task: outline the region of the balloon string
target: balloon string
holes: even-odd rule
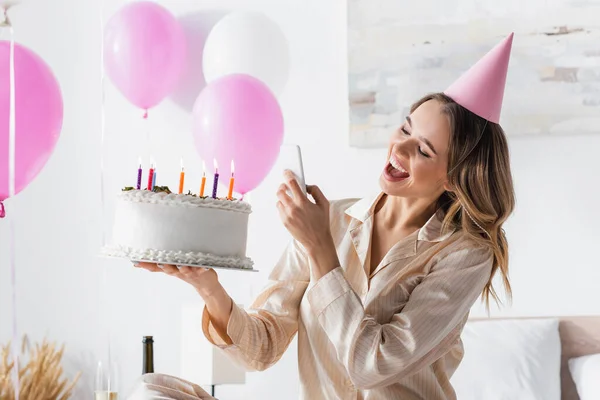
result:
[[[100,116],[101,120],[100,129],[100,137],[101,141],[100,148],[100,193],[102,233],[101,232],[102,247],[106,246],[105,219],[105,187],[104,182],[105,178],[104,161],[105,133],[106,129],[105,90],[104,44],[104,13],[105,3],[103,0],[101,4],[100,21],[101,37],[100,56],[100,73],[101,101]],[[113,365],[112,358],[111,333],[111,325],[108,300],[109,300],[108,266],[103,265],[102,294],[102,300],[104,311],[104,320],[106,327],[106,339],[108,363],[107,364],[107,385],[106,389],[109,393],[115,389],[111,380],[114,374],[112,372]],[[100,382],[102,387],[95,389],[104,391],[104,382]]]
[[[12,319],[12,340],[13,366],[13,376],[15,400],[19,400],[20,392],[20,380],[19,373],[20,369],[19,356],[18,330],[17,319],[16,281],[16,248],[15,227],[13,219],[9,219],[9,252],[10,254],[9,259],[11,275]]]
[[[144,128],[146,136],[146,143],[147,153],[149,157],[149,161],[151,168],[155,169],[154,173],[156,174],[156,162],[152,155],[152,150],[150,122],[148,116],[148,108],[144,109],[143,120]],[[154,280],[147,287],[146,294],[146,298],[153,299],[147,303],[151,306],[150,310],[158,310],[158,296],[153,295],[159,291]],[[149,326],[150,331],[155,331],[157,326],[159,326],[158,313],[153,313],[154,317],[151,321]]]
[[[151,135],[150,122],[148,116],[148,111],[146,108],[143,118],[143,130],[145,131],[146,139],[145,145],[146,147],[146,152],[149,158],[150,167],[155,169],[154,173],[156,173],[156,162],[153,157],[152,152]]]
[[[101,141],[100,146],[100,186],[101,216],[102,226],[101,239],[103,248],[106,244],[106,239],[104,225],[104,210],[105,206],[104,201],[104,152],[106,119],[105,116],[105,82],[104,59],[104,19],[101,11],[100,19],[101,29],[101,43],[100,66],[101,104],[100,115],[101,119],[100,128],[100,136]]]
[[[10,218],[9,225],[9,233],[10,237],[9,248],[9,258],[11,277],[12,311],[12,347],[14,365],[13,374],[15,393],[15,400],[19,400],[20,379],[19,376],[19,354],[18,331],[17,319],[16,282],[16,244],[14,220]],[[9,119],[9,199],[15,195],[15,139],[16,134],[15,101],[15,73],[14,32],[13,28],[9,24],[10,40],[10,98],[9,102],[10,106]]]
[[[148,116],[148,110],[146,109],[144,114],[143,116],[144,122],[144,127],[146,135],[146,144],[148,148],[148,155],[151,157],[150,155],[152,151],[151,141],[150,134],[150,122]],[[150,160],[151,163],[154,160]]]
[[[145,144],[146,148],[146,152],[149,158],[149,165],[155,169],[154,174],[156,174],[156,162],[152,155],[151,130],[150,121],[148,117],[148,109],[145,109],[143,116],[143,130],[145,131],[146,139]],[[156,281],[152,281],[146,288],[146,299],[153,299],[147,302],[151,310],[157,310],[159,305],[158,302],[158,296],[153,295],[160,290],[156,287]],[[154,332],[159,325],[158,313],[154,312],[148,329]]]

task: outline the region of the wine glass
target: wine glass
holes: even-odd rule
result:
[[[95,395],[94,400],[118,400],[118,371],[116,362],[111,363],[109,368],[105,367],[101,360],[98,363],[96,374],[94,394]]]

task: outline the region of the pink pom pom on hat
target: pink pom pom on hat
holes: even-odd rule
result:
[[[500,117],[512,44],[514,33],[510,35],[492,49],[444,91],[447,96],[451,97],[454,101],[475,114],[491,122],[498,124]]]

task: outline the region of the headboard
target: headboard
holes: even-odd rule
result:
[[[590,316],[588,317],[560,317],[560,324],[559,326],[562,348],[561,383],[562,391],[562,400],[580,400],[577,394],[575,386],[570,374],[567,363],[570,358],[591,354],[600,353],[600,316]]]
[[[561,341],[562,352],[561,373],[561,382],[562,400],[580,400],[578,395],[568,367],[568,359],[591,354],[600,353],[600,316],[565,316],[561,317],[509,317],[491,318],[495,320],[522,319],[534,319],[559,318],[559,330]],[[482,320],[487,318],[472,318],[472,320]]]

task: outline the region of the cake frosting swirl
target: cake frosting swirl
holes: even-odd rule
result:
[[[202,197],[186,194],[180,194],[160,192],[155,192],[147,190],[131,190],[123,191],[118,194],[117,198],[126,201],[170,205],[176,206],[183,205],[193,207],[211,207],[247,213],[251,213],[252,209],[250,204],[246,202],[238,200],[219,199],[215,199],[211,197]]]
[[[113,257],[127,258],[133,261],[144,261],[155,262],[161,264],[184,265],[213,266],[226,268],[253,269],[253,261],[247,257],[222,257],[210,254],[199,252],[194,252],[168,251],[152,249],[135,249],[130,247],[120,246],[111,246],[103,249],[102,254],[106,256]]]

